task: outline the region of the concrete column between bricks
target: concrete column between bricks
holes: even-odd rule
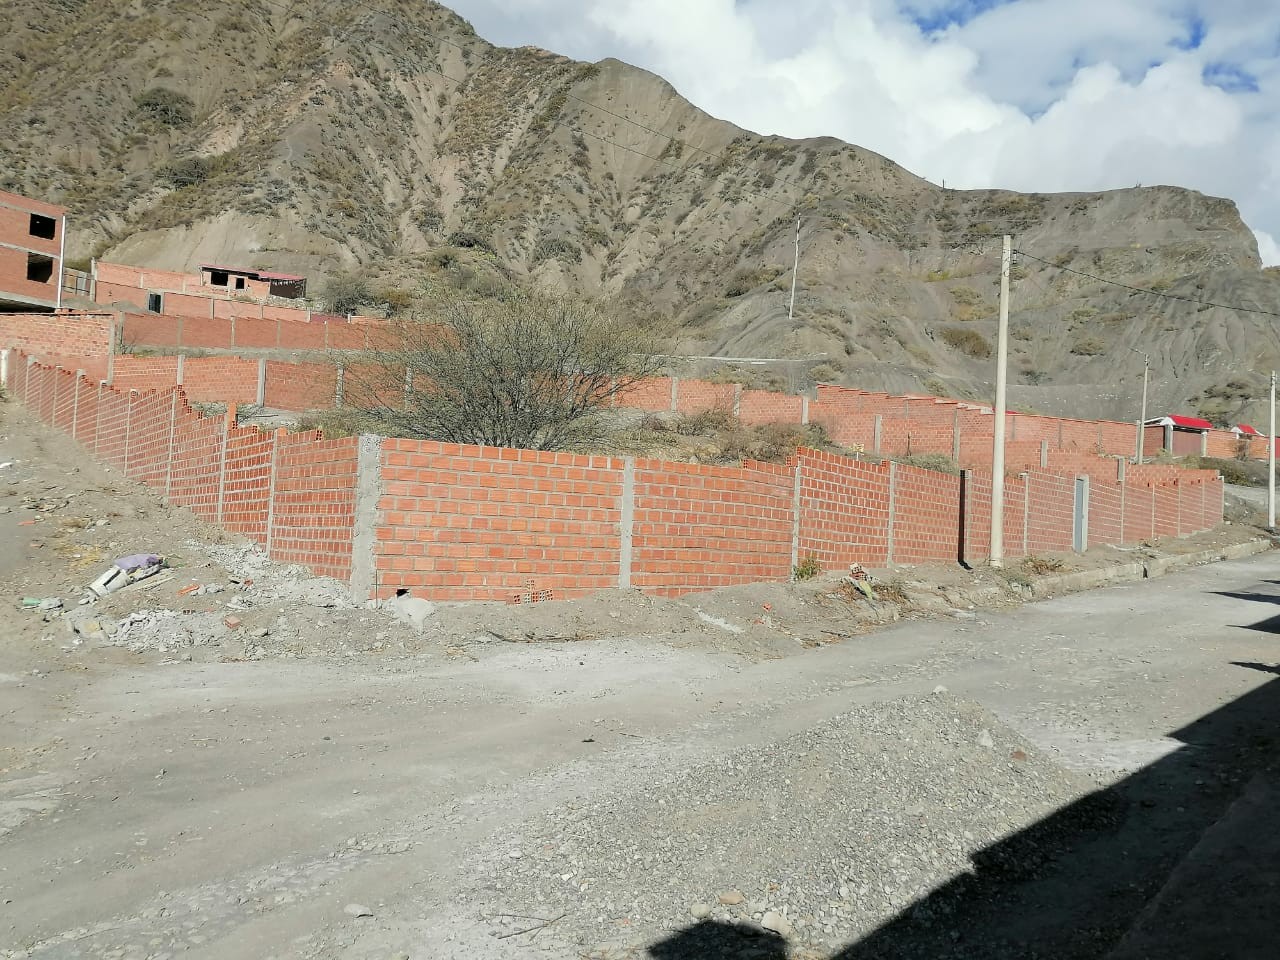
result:
[[[1030,555],[1029,546],[1030,493],[1031,479],[1029,473],[1024,472],[1019,475],[1023,483],[1023,522],[1022,553],[1025,557]]]
[[[1126,543],[1125,532],[1127,489],[1127,481],[1122,479],[1119,488],[1120,504],[1119,539],[1119,543],[1122,544]]]
[[[808,396],[802,396],[801,415],[801,425],[807,425],[810,421],[810,400]]]
[[[376,590],[376,565],[375,550],[380,519],[379,506],[381,495],[381,462],[382,438],[366,433],[359,438],[355,500],[350,590],[353,602],[363,602],[372,598]]]
[[[275,497],[277,478],[280,467],[279,459],[281,440],[286,432],[284,428],[279,428],[273,432],[270,467],[268,477],[267,508],[265,539],[265,547],[268,557],[272,556],[274,534],[275,530]]]
[[[797,462],[794,466],[793,481],[791,548],[791,566],[792,572],[798,567],[800,560],[799,552],[801,521],[801,492],[802,486],[801,465]]]
[[[132,429],[132,417],[134,405],[134,401],[137,391],[130,390],[126,398],[126,419],[122,470],[127,478],[129,474],[129,461]]]
[[[872,452],[876,454],[880,454],[882,442],[882,416],[878,414],[874,415],[873,426],[873,439]]]
[[[24,380],[23,400],[25,405],[30,409],[32,408],[31,395],[31,389],[32,371],[36,361],[34,357],[28,356],[26,362],[26,368]]]
[[[741,405],[743,393],[743,385],[740,383],[734,385],[733,410],[733,416],[740,419],[741,413]]]
[[[895,533],[896,519],[896,501],[897,467],[896,462],[890,460],[888,471],[888,507],[887,546],[886,561],[890,564],[895,563],[895,549],[896,537]]]
[[[671,377],[670,404],[670,411],[674,413],[678,411],[679,391],[679,377]]]
[[[1017,432],[1018,418],[1016,414],[1010,414],[1009,419],[1009,441],[1015,441],[1018,439]]]
[[[60,378],[58,374],[62,368],[55,365],[53,369],[53,396],[50,411],[50,415],[49,426],[56,426],[56,418]]]
[[[166,458],[164,496],[166,503],[172,503],[172,471],[175,452],[174,448],[176,436],[176,416],[178,401],[178,390],[174,388],[171,392],[171,401],[170,422],[166,450]]]
[[[226,472],[229,438],[232,426],[236,420],[236,404],[229,402],[224,419],[222,439],[220,446],[218,476],[218,492],[216,508],[216,522],[219,526],[223,525],[227,482]]]
[[[1084,553],[1088,548],[1090,478],[1086,474],[1075,478],[1075,508],[1073,520],[1074,525],[1073,536],[1073,547],[1076,552]]]
[[[1047,469],[1049,458],[1049,443],[1046,439],[1041,441],[1040,458],[1040,465],[1041,469]]]
[[[97,401],[95,405],[95,412],[94,435],[92,446],[93,454],[98,454],[102,407],[102,398],[105,381],[99,381],[97,389]]]
[[[71,436],[73,440],[77,440],[78,428],[78,413],[80,389],[85,375],[85,371],[79,368],[75,373],[71,429]]]
[[[230,347],[234,348],[236,345],[236,316],[233,314],[230,319]]]
[[[961,422],[959,410],[957,408],[953,413],[953,432],[952,445],[953,449],[952,458],[955,462],[959,463],[961,456]]]
[[[177,362],[175,378],[178,386],[184,385],[185,363],[185,355],[180,353],[177,357]]]
[[[266,392],[267,362],[266,358],[259,358],[258,363],[256,393],[256,404],[260,407],[264,407],[266,400]]]
[[[634,550],[635,463],[634,458],[629,457],[624,459],[623,465],[619,531],[620,536],[618,588],[624,590],[631,588]]]
[[[0,349],[0,384],[7,388],[9,387],[9,361],[10,351],[8,348]]]
[[[1057,428],[1057,443],[1059,452],[1063,449],[1063,424],[1059,420]]]
[[[1209,436],[1207,431],[1200,433],[1201,440],[1200,443],[1200,456],[1204,457],[1208,455],[1208,442]]]
[[[335,408],[342,409],[344,402],[344,392],[345,366],[338,365],[335,383]]]

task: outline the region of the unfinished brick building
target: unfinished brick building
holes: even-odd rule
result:
[[[0,191],[0,312],[37,312],[54,310],[61,307],[63,263],[65,248],[66,211],[62,207]]]

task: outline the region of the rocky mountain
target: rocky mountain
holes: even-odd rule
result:
[[[66,203],[73,212],[72,253],[180,269],[212,260],[322,274],[359,270],[397,306],[442,286],[482,296],[498,278],[543,284],[650,305],[679,319],[682,354],[794,358],[796,362],[741,368],[892,390],[923,390],[979,399],[990,398],[1000,235],[1011,232],[1021,252],[1013,286],[1011,396],[1018,405],[1059,413],[1136,418],[1143,352],[1152,360],[1152,412],[1201,409],[1224,418],[1257,417],[1266,372],[1280,363],[1276,318],[1133,292],[1085,274],[1193,300],[1249,305],[1280,314],[1280,274],[1261,269],[1254,241],[1232,202],[1173,187],[1147,187],[1085,195],[946,190],[869,151],[833,139],[793,140],[748,132],[700,112],[658,76],[614,60],[584,64],[541,50],[493,48],[447,8],[424,0],[9,0],[9,26],[0,39],[0,187]],[[801,257],[794,318],[788,312],[796,219],[801,223]]]

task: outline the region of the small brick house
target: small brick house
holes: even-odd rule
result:
[[[288,274],[244,269],[215,265],[201,265],[201,286],[210,288],[215,292],[246,296],[256,299],[275,297],[298,299],[306,297],[306,278]]]
[[[63,267],[65,248],[66,210],[62,207],[0,191],[0,312],[49,312],[61,307]]]
[[[1144,421],[1144,451],[1148,453],[1162,449],[1170,451],[1175,457],[1203,455],[1208,434],[1213,428],[1209,421],[1189,416],[1172,414]]]

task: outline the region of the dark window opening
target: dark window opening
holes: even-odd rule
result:
[[[157,313],[161,313],[163,308],[163,295],[159,293],[148,293],[148,299],[147,308],[149,312]]]
[[[235,289],[240,290],[245,289],[245,277],[237,277],[235,280]]]
[[[28,258],[26,278],[30,281],[40,283],[49,283],[52,277],[54,260],[49,257],[29,253]]]
[[[43,217],[37,213],[31,214],[31,235],[34,237],[39,237],[43,240],[52,240],[54,235],[58,229],[58,224],[54,221],[53,217]]]
[[[210,280],[211,285],[226,287],[230,278],[226,271],[211,271]]]

